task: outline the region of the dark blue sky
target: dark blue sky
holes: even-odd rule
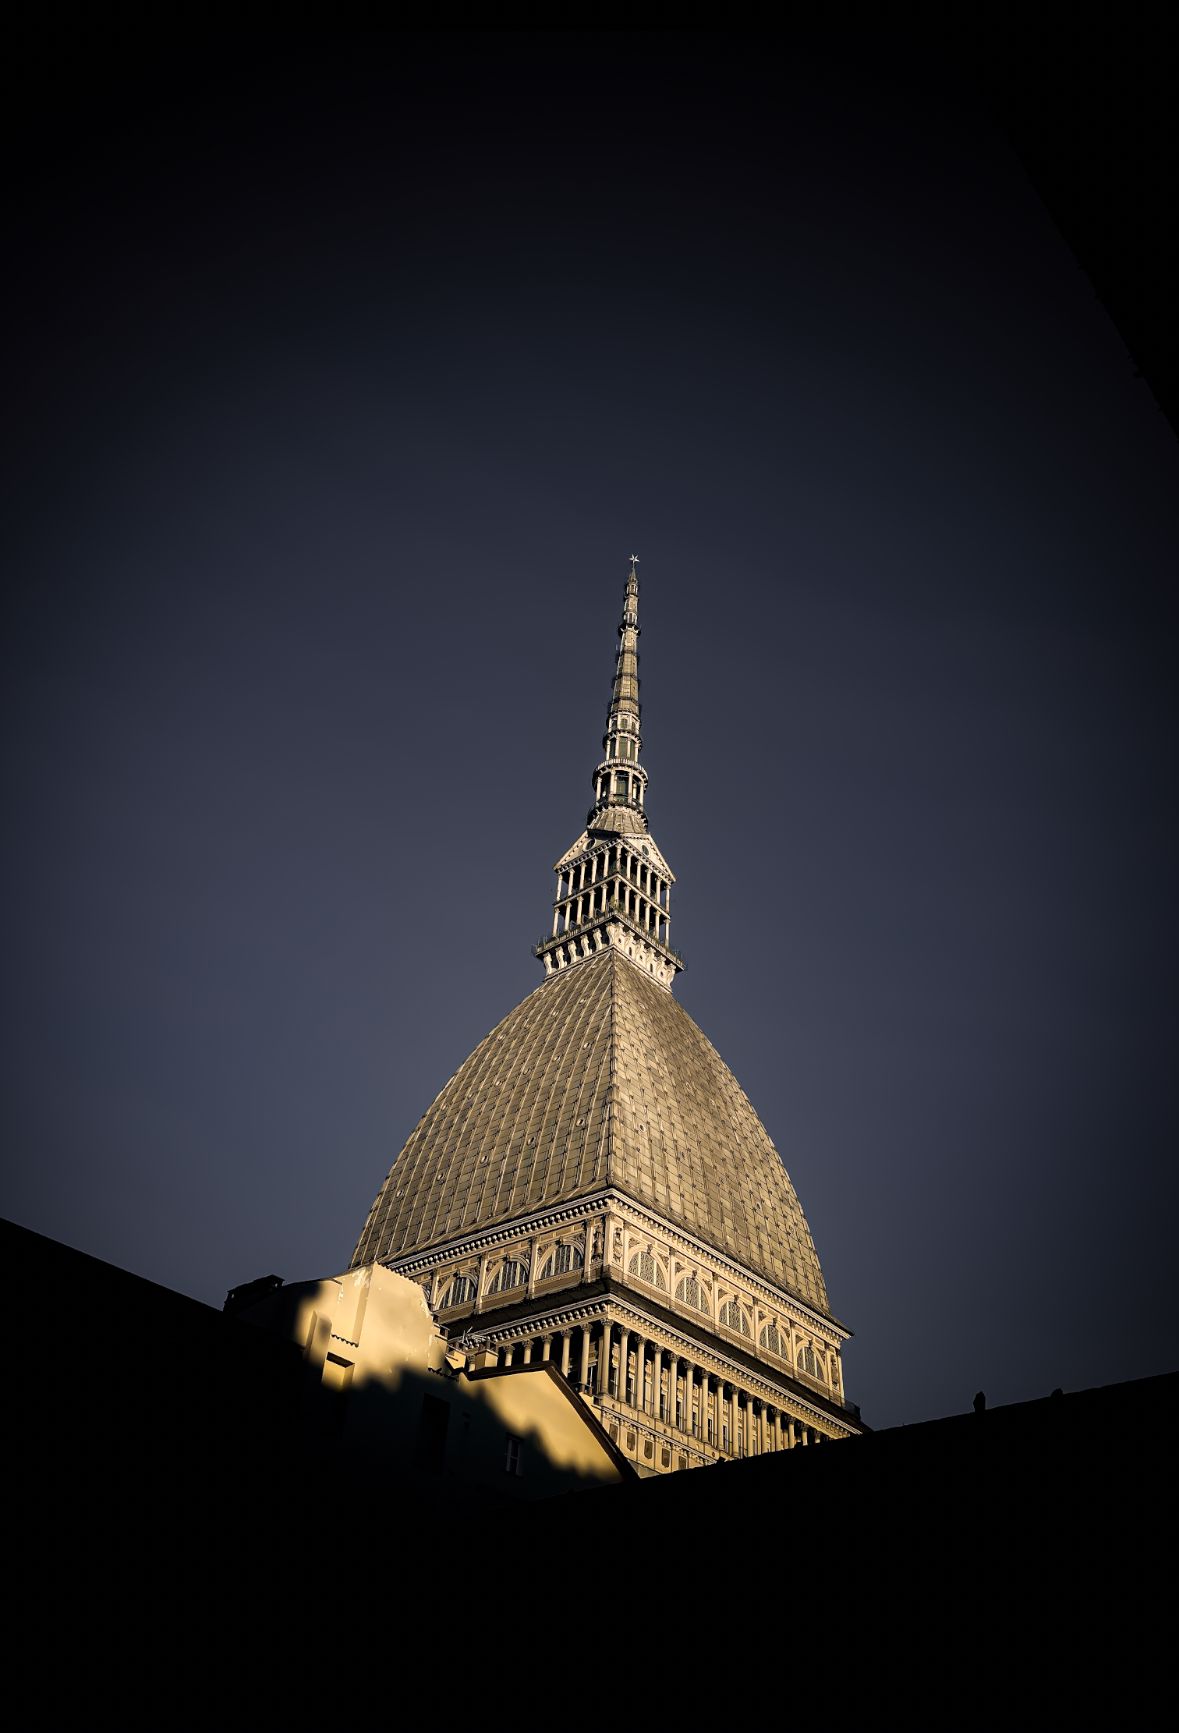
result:
[[[272,1269],[290,1279],[341,1269],[392,1155],[466,1052],[541,978],[529,948],[549,922],[553,863],[584,822],[606,705],[627,555],[642,556],[643,700],[652,829],[678,876],[673,938],[688,960],[678,995],[735,1070],[783,1155],[812,1224],[835,1310],[853,1329],[846,1384],[875,1425],[1082,1386],[1174,1367],[1177,916],[1175,613],[1179,450],[1093,292],[968,83],[896,44],[790,38],[404,37],[32,58],[21,128],[10,313],[5,704],[5,1215],[215,1304],[228,1286]]]

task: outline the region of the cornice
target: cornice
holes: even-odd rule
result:
[[[636,1201],[612,1183],[561,1204],[533,1211],[472,1234],[459,1235],[394,1259],[379,1260],[398,1273],[411,1276],[442,1261],[461,1261],[515,1241],[536,1236],[567,1223],[580,1223],[588,1214],[613,1211],[617,1215],[676,1244],[702,1263],[710,1263],[770,1303],[779,1314],[795,1314],[796,1320],[837,1347],[853,1333],[829,1315],[823,1313],[652,1208]]]
[[[701,1341],[680,1327],[682,1321],[652,1309],[642,1299],[608,1282],[598,1281],[563,1305],[540,1306],[525,1300],[502,1313],[466,1315],[454,1323],[475,1330],[492,1344],[501,1347],[520,1342],[521,1337],[555,1335],[588,1324],[608,1322],[653,1341],[662,1336],[669,1339],[665,1351],[696,1364],[711,1377],[736,1385],[747,1395],[792,1412],[794,1418],[817,1427],[838,1425],[846,1436],[857,1436],[860,1430],[839,1407],[799,1388],[794,1381],[755,1361],[751,1363],[730,1354],[712,1338]]]
[[[726,1269],[734,1272],[739,1279],[772,1299],[780,1312],[793,1308],[800,1314],[800,1320],[811,1327],[819,1328],[836,1336],[836,1343],[850,1339],[854,1333],[829,1314],[823,1313],[787,1290],[779,1287],[763,1275],[735,1259],[666,1217],[647,1204],[636,1202],[625,1192],[615,1188],[614,1195],[621,1199],[634,1214],[656,1224],[665,1236],[678,1239],[683,1245],[695,1249],[698,1256],[709,1258]]]

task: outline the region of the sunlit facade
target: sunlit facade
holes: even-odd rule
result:
[[[609,1434],[640,1473],[663,1472],[847,1437],[861,1430],[857,1411],[844,1400],[840,1350],[849,1333],[833,1315],[807,1221],[778,1153],[731,1071],[673,995],[682,960],[670,943],[672,872],[649,832],[640,732],[637,571],[631,561],[601,761],[593,773],[594,802],[583,832],[560,860],[550,930],[535,948],[546,977],[476,1048],[430,1106],[388,1172],[356,1245],[353,1265],[381,1262],[420,1283],[441,1326],[502,1365],[553,1361],[591,1405]]]

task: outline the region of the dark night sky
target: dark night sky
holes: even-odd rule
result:
[[[4,1215],[205,1300],[270,1269],[292,1280],[343,1268],[388,1161],[466,1052],[540,979],[529,948],[549,922],[553,863],[582,826],[604,718],[627,555],[641,555],[645,745],[652,830],[679,877],[673,934],[688,963],[677,993],[735,1071],[782,1153],[813,1227],[835,1311],[853,1328],[846,1384],[876,1426],[1040,1394],[1172,1369],[1179,950],[1174,667],[1179,447],[1106,314],[968,81],[901,44],[816,38],[570,35],[403,38],[30,51],[13,151],[6,462]]]

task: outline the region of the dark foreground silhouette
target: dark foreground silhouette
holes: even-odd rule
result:
[[[527,1503],[455,1480],[433,1456],[394,1473],[339,1452],[336,1400],[309,1378],[299,1351],[228,1316],[7,1224],[0,1238],[24,1329],[11,1335],[7,1444],[8,1704],[14,1726],[305,1726],[376,1717],[380,1725],[447,1717],[548,1715],[572,1727],[654,1715],[672,1725],[714,1719],[788,1722],[802,1712],[953,1726],[1112,1712],[1123,1724],[1158,1686],[1170,1649],[1171,1472],[1179,1378],[1173,1375],[871,1434],[855,1441]]]

